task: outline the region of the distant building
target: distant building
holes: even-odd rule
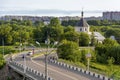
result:
[[[112,40],[116,40],[115,37],[116,36],[111,35],[110,37]]]
[[[103,12],[103,20],[120,20],[120,12]]]
[[[104,41],[105,37],[103,36],[98,32],[94,32],[94,36],[97,41],[97,42],[102,43]]]
[[[75,31],[80,32],[85,32],[89,34],[90,34],[89,29],[90,27],[86,21],[83,17],[83,10],[81,13],[81,18],[79,22],[77,23],[75,27]]]

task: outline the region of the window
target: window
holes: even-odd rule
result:
[[[87,31],[87,28],[85,28],[85,31]]]
[[[82,28],[80,28],[80,31],[82,31]]]

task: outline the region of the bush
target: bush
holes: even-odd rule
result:
[[[17,51],[15,50],[14,49],[14,48],[10,46],[5,46],[4,49],[4,54],[16,53],[15,52]],[[0,47],[0,53],[3,53],[3,47]]]
[[[2,54],[0,54],[0,69],[5,65],[5,61]]]

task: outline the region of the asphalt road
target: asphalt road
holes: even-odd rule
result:
[[[81,73],[79,73],[79,74],[73,71],[67,70],[69,69],[61,68],[60,67],[50,64],[48,64],[48,76],[52,77],[54,80],[99,80],[101,79],[91,77],[91,76]],[[29,57],[26,58],[26,66],[27,66],[34,69],[43,73],[45,72],[45,69],[44,56],[40,57],[37,58],[33,59],[32,59]],[[20,63],[25,64],[24,61],[24,60],[21,56],[23,55],[20,55],[14,59]]]

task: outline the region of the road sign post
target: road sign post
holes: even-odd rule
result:
[[[89,52],[87,55],[86,53],[87,63],[87,69],[89,72],[89,68],[91,55]]]

